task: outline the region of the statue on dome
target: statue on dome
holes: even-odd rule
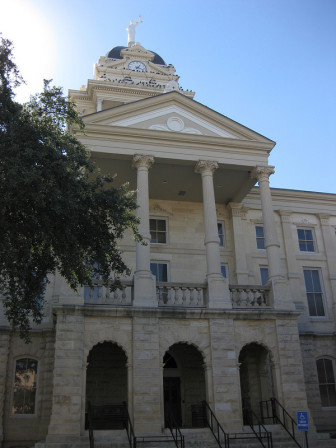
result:
[[[125,29],[128,33],[128,46],[129,46],[135,42],[135,28],[139,23],[143,23],[141,16],[139,16],[138,20],[134,23],[135,22],[131,19],[129,26]]]

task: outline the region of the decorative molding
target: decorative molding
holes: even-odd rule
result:
[[[149,112],[116,121],[112,121],[108,124],[118,126],[123,126],[125,127],[134,125],[144,121],[156,119],[163,116],[163,115],[172,114],[176,115],[177,114],[186,119],[198,125],[219,136],[227,138],[237,139],[238,137],[212,124],[211,122],[199,117],[179,106],[171,105]]]
[[[172,212],[170,212],[167,210],[161,207],[161,205],[157,203],[156,203],[152,206],[150,206],[150,214],[152,214],[164,216],[172,216]]]
[[[137,154],[133,156],[132,167],[134,167],[138,169],[140,167],[145,167],[149,170],[154,162],[154,157],[152,156],[147,155],[143,154]]]
[[[330,215],[328,214],[319,214],[317,215],[319,218],[322,226],[323,225],[329,225],[329,221]]]
[[[174,116],[168,118],[168,119],[165,126],[165,124],[154,124],[148,127],[148,129],[159,130],[178,132],[193,134],[203,135],[204,134],[200,131],[194,128],[189,127],[185,127],[184,121],[181,118]]]
[[[257,179],[258,182],[265,181],[269,181],[269,177],[270,175],[275,173],[274,167],[272,166],[259,166],[261,167],[256,167],[252,170],[251,174],[251,178],[253,179]]]
[[[215,161],[203,160],[199,160],[201,161],[198,161],[195,167],[195,172],[198,173],[203,173],[206,171],[211,171],[212,175],[214,172],[218,167],[219,166],[217,162]]]
[[[291,218],[292,212],[288,211],[280,210],[278,210],[278,212],[280,216],[281,222],[286,223],[291,223]]]

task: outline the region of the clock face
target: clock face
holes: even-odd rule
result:
[[[131,70],[142,72],[146,72],[146,68],[145,64],[139,61],[133,61],[129,63],[128,68]]]

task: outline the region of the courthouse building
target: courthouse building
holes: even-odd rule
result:
[[[194,92],[181,89],[174,67],[168,64],[157,54],[130,40],[127,47],[115,47],[99,60],[87,85],[69,92],[84,120],[87,132],[78,135],[103,173],[116,173],[115,185],[129,182],[130,188],[136,190],[141,233],[147,245],[135,243],[129,231],[119,244],[132,275],[123,280],[123,289],[111,292],[96,281],[96,286],[73,292],[59,275],[52,277],[46,293],[44,317],[41,325],[33,327],[28,345],[10,330],[1,308],[0,393],[0,437],[5,447],[30,446],[39,441],[46,447],[69,447],[88,439],[87,420],[88,403],[104,405],[126,402],[136,435],[161,435],[167,425],[166,404],[170,405],[180,428],[202,427],[201,402],[206,401],[226,432],[243,431],[243,408],[251,409],[261,417],[260,402],[275,397],[294,418],[297,410],[309,410],[311,431],[336,432],[336,319],[336,195],[332,194],[269,188],[274,167],[268,165],[268,158],[275,145],[273,141],[194,100]]]

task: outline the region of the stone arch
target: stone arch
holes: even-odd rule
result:
[[[267,400],[276,395],[276,391],[274,373],[274,359],[271,351],[266,344],[254,341],[242,346],[238,357],[240,374],[240,381],[242,405],[243,409],[250,409],[257,415],[260,417],[260,402]]]
[[[96,344],[92,347],[87,356],[86,375],[86,405],[88,401],[95,405],[119,404],[128,401],[127,361],[127,356],[125,351],[122,346],[115,342],[109,341],[104,341]]]
[[[170,408],[178,424],[183,427],[201,427],[205,426],[202,409],[202,401],[206,399],[206,384],[204,368],[205,360],[204,353],[193,343],[189,341],[185,342],[180,341],[170,345],[162,357],[163,363],[163,385],[165,412],[165,424],[167,424],[168,418],[168,408]]]

